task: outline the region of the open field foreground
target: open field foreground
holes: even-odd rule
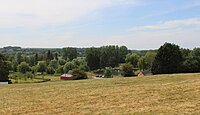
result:
[[[200,114],[200,74],[178,74],[174,75],[163,75],[139,78],[124,78],[102,79],[91,79],[79,81],[58,81],[42,83],[30,84],[22,84],[4,85],[0,85],[0,115],[19,114],[33,114],[31,115],[40,114],[44,114],[48,115],[55,114],[66,114],[64,115],[72,114],[76,115],[81,114],[89,115],[98,114],[109,115],[126,114]]]

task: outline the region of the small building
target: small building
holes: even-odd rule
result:
[[[146,70],[147,71],[140,72],[138,75],[138,77],[141,77],[153,75],[152,74],[151,72]]]
[[[72,74],[64,74],[62,75],[61,75],[60,79],[63,80],[71,80],[73,76]]]

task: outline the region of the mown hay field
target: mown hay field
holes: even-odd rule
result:
[[[76,81],[58,81],[42,83],[24,84],[0,85],[0,115],[22,114],[29,115],[27,114],[34,115],[39,114],[50,115],[61,114],[68,115],[72,114],[73,115],[102,115],[116,115],[120,114],[124,115],[133,114],[200,114],[200,74],[175,74],[171,75],[161,75],[145,77],[131,78],[123,78],[97,79],[92,79]]]

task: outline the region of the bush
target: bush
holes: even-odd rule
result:
[[[26,80],[29,79],[33,79],[34,77],[32,73],[30,72],[26,72],[25,74],[19,73],[21,72],[17,72],[15,73],[14,73],[8,76],[10,77],[10,78],[15,80],[22,79]]]
[[[123,64],[121,67],[121,74],[125,77],[130,77],[134,75],[133,70],[133,65],[129,63],[125,63],[127,64]]]
[[[25,77],[29,79],[33,79],[34,76],[33,75],[31,72],[27,72],[26,74],[25,72]]]
[[[17,66],[17,71],[24,74],[29,71],[31,70],[29,65],[25,62],[20,62],[22,63]]]
[[[105,79],[106,78],[111,78],[112,76],[112,70],[110,69],[106,69],[104,72]]]
[[[73,75],[72,79],[74,80],[87,79],[88,78],[86,73],[85,72],[78,69],[73,69],[71,73]]]

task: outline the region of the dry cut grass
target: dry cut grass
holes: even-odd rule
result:
[[[38,114],[53,115],[58,114],[71,115],[69,114],[76,115],[102,115],[112,115],[144,114],[200,114],[200,74],[175,74],[173,75],[164,75],[152,76],[140,78],[123,78],[101,79],[93,79],[78,81],[60,81],[50,82],[35,84],[28,84],[0,85],[0,115],[22,114],[29,115],[27,114],[34,115]]]

